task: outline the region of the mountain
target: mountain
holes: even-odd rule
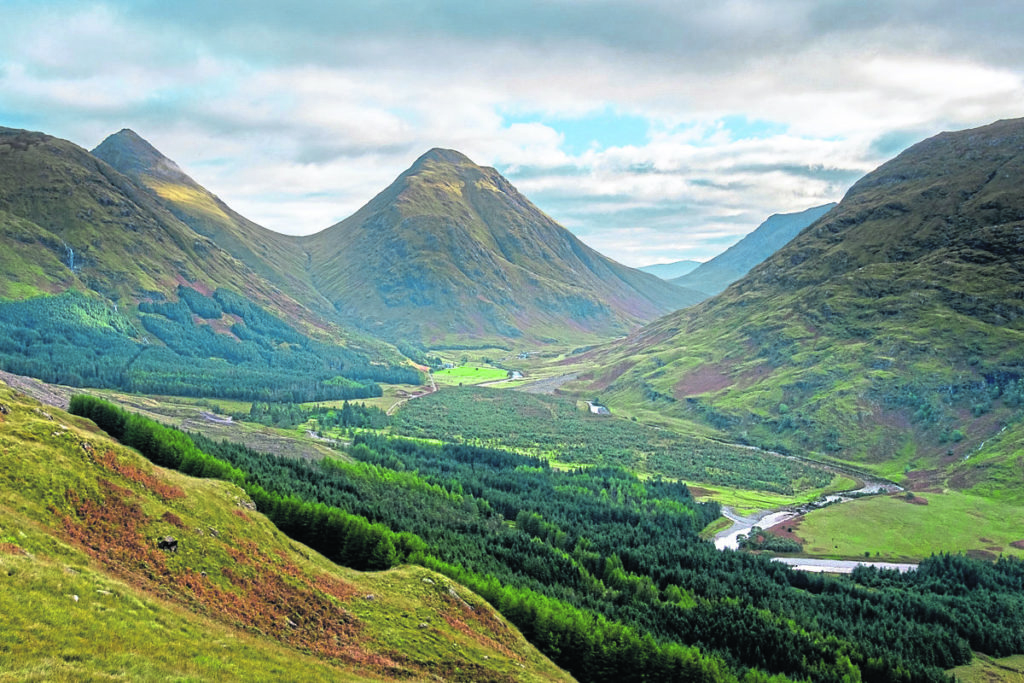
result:
[[[744,275],[787,243],[802,230],[833,208],[835,202],[795,213],[772,215],[754,230],[724,252],[687,273],[669,280],[675,284],[707,293],[710,297],[717,294]]]
[[[816,451],[868,465],[895,477],[911,471],[917,484],[991,491],[1020,498],[1021,408],[1024,403],[1024,240],[1024,118],[970,130],[939,134],[912,147],[854,184],[841,203],[715,299],[662,318],[624,340],[589,356],[600,367],[590,378],[587,391],[603,390],[605,400],[713,425],[728,437],[796,453]]]
[[[167,211],[158,200],[109,166],[71,143],[39,133],[0,128],[0,220],[5,244],[13,245],[13,252],[5,250],[2,296],[9,297],[62,290],[72,286],[94,290],[115,301],[128,301],[147,292],[169,293],[180,283],[204,280],[214,285],[245,278],[237,263],[210,240],[196,234]],[[269,299],[273,293],[264,287],[258,294]]]
[[[534,342],[592,340],[623,334],[658,315],[695,303],[699,296],[617,263],[591,249],[533,205],[494,169],[478,166],[457,151],[433,149],[422,156],[394,182],[351,217],[303,241],[311,258],[312,281],[344,319],[387,339],[414,338],[431,345],[502,342],[512,339]]]
[[[638,270],[649,273],[663,279],[669,280],[688,274],[703,263],[699,261],[689,260],[681,260],[676,262],[661,264],[654,264],[638,268]]]
[[[155,194],[174,216],[246,264],[254,272],[313,311],[390,340],[423,343],[506,343],[510,339],[529,341],[590,341],[623,333],[663,313],[698,301],[696,292],[679,291],[595,253],[533,206],[493,169],[481,168],[456,151],[432,149],[354,216],[309,238],[286,236],[270,231],[237,214],[134,132],[126,129],[105,139],[92,153]]]
[[[322,313],[330,310],[330,305],[311,284],[306,265],[309,257],[298,239],[266,229],[240,215],[182,171],[176,163],[166,157],[132,130],[125,129],[108,137],[90,153],[105,161],[118,171],[154,193],[176,218],[242,262],[261,277],[275,285],[305,306]]]
[[[276,312],[328,335],[326,323],[238,257],[224,245],[231,242],[218,233],[218,241],[196,231],[169,209],[174,206],[130,177],[145,178],[167,194],[175,187],[179,197],[191,192],[196,206],[205,206],[198,198],[210,196],[141,139],[126,130],[103,143],[104,154],[120,165],[126,174],[72,143],[40,133],[0,128],[0,228],[4,244],[13,247],[0,257],[0,296],[17,299],[40,293],[57,293],[71,288],[94,291],[115,303],[131,305],[142,299],[175,299],[178,285],[190,285],[206,291],[225,286]],[[278,251],[275,243],[261,245],[259,240],[275,234],[258,228],[259,239],[245,238],[251,249]],[[210,199],[209,212],[216,210],[218,204]]]
[[[104,435],[92,422],[36,402],[0,383],[0,442],[8,456],[0,473],[0,568],[5,580],[0,596],[0,667],[6,680],[287,680],[291,681],[432,680],[570,680],[479,597],[442,576],[421,567],[401,566],[385,572],[361,572],[343,568],[282,534],[255,506],[243,489],[223,481],[198,479],[159,467]]]
[[[419,379],[394,348],[346,328],[318,313],[307,295],[300,301],[288,295],[284,277],[271,281],[177,217],[160,196],[78,146],[40,133],[0,128],[0,297],[8,301],[0,302],[0,366],[55,382],[161,393],[220,395],[241,391],[253,398],[348,398],[376,393],[375,381]],[[145,177],[195,190],[175,166],[132,135],[123,134],[104,149],[131,174],[150,169]]]

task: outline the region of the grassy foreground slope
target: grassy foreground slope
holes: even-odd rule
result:
[[[63,680],[179,678],[185,680],[354,680],[398,678],[464,680],[563,680],[567,678],[476,596],[436,574],[413,566],[369,575],[340,568],[281,534],[253,507],[241,489],[220,481],[198,480],[157,467],[99,433],[91,423],[38,404],[0,384],[0,564],[4,587],[0,604],[0,680]],[[170,535],[178,543],[175,551],[158,548],[158,541]]]
[[[719,296],[700,305],[662,318],[620,343],[590,355],[596,366],[585,389],[600,392],[606,403],[654,410],[714,427],[735,439],[790,452],[819,452],[905,479],[919,490],[942,487],[983,489],[986,482],[1021,483],[1024,472],[1018,432],[1024,404],[1024,298],[1024,261],[1020,258],[1024,223],[1024,120],[1011,120],[973,130],[941,134],[912,147],[858,182],[837,207]]]

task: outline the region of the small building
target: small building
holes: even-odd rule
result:
[[[588,408],[591,414],[600,415],[611,415],[610,410],[606,406],[595,403],[591,401],[587,401]]]

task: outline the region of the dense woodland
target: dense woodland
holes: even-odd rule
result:
[[[220,288],[211,298],[182,285],[177,302],[143,302],[139,307],[142,331],[124,314],[73,290],[57,296],[0,304],[0,367],[8,371],[66,385],[111,388],[144,393],[252,400],[298,402],[363,398],[382,395],[378,382],[419,382],[420,374],[411,367],[378,365],[354,350],[310,339],[239,295]],[[222,323],[220,333],[209,323],[215,320]]]
[[[71,408],[162,464],[242,483],[257,504],[285,532],[339,562],[363,569],[385,568],[399,562],[416,562],[447,574],[483,595],[545,652],[581,680],[766,680],[772,675],[819,681],[930,681],[947,679],[942,670],[969,661],[972,650],[997,656],[1024,652],[1024,563],[1007,557],[991,564],[959,556],[932,557],[910,574],[860,568],[850,579],[803,574],[751,554],[718,550],[698,537],[699,530],[718,515],[717,505],[695,503],[683,485],[656,478],[643,480],[621,469],[604,467],[565,471],[553,469],[543,459],[492,448],[450,443],[434,444],[364,433],[347,453],[355,462],[333,459],[317,462],[275,458],[238,446],[179,434],[95,399],[76,396]],[[182,452],[179,465],[165,450]]]

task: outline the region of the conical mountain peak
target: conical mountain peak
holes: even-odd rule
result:
[[[515,338],[552,341],[552,331],[565,327],[565,339],[593,339],[625,333],[642,322],[700,299],[700,295],[620,265],[592,250],[530,202],[493,168],[480,166],[456,150],[434,148],[423,155],[393,183],[351,217],[305,240],[311,273],[319,291],[343,314],[356,324],[386,338],[463,343]]]
[[[98,146],[91,151],[93,155],[105,161],[127,175],[134,177],[141,175],[148,175],[169,180],[181,180],[187,177],[177,164],[166,157],[147,141],[132,130],[126,128],[109,136]]]
[[[457,150],[441,148],[432,148],[417,159],[412,168],[415,168],[429,162],[441,163],[455,165],[476,165],[472,160]]]

